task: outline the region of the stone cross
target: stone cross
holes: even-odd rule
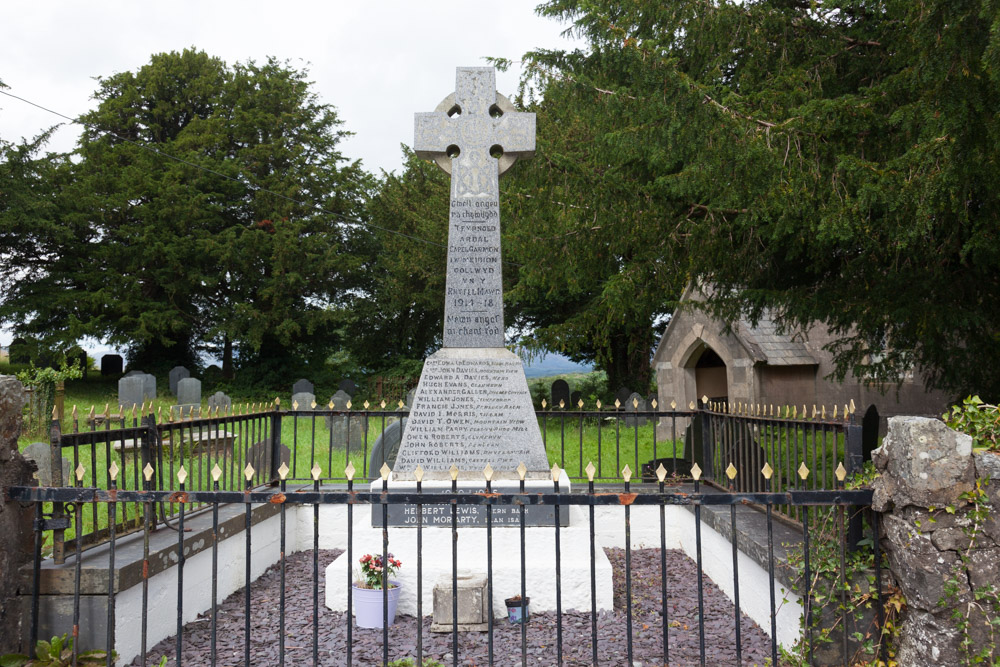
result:
[[[535,114],[515,111],[507,99],[495,91],[495,70],[491,67],[459,67],[457,71],[455,93],[446,97],[434,112],[416,113],[414,150],[419,157],[435,160],[440,167],[451,174],[451,189],[444,334],[444,347],[487,348],[504,346],[498,178],[516,159],[532,157],[535,147]]]

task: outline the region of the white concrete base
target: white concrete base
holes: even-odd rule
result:
[[[578,506],[570,507],[570,526],[560,529],[561,567],[561,609],[587,611],[591,610],[589,529],[586,517]],[[525,527],[525,586],[532,611],[556,610],[555,529],[550,527]],[[326,607],[336,611],[346,611],[348,572],[356,568],[358,559],[365,553],[382,553],[382,530],[370,526],[370,516],[356,516],[354,524],[352,563],[348,563],[346,552],[328,566],[326,572]],[[504,599],[520,593],[520,529],[515,527],[493,528],[493,550],[494,614],[502,618],[506,614]],[[452,533],[450,528],[427,528],[422,529],[422,610],[425,615],[433,612],[433,585],[442,576],[450,576],[452,567]],[[402,585],[398,610],[400,614],[415,615],[417,570],[416,528],[389,528],[389,551],[403,563],[396,576]],[[460,529],[458,533],[458,569],[487,575],[487,530],[478,527]],[[612,573],[610,564],[599,542],[595,548],[596,588],[598,610],[611,610],[613,606]]]

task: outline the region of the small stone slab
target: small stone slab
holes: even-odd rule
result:
[[[408,419],[404,417],[399,421],[394,421],[386,427],[383,433],[379,435],[372,447],[368,470],[370,480],[379,479],[381,466],[385,463],[389,465],[390,469],[395,468],[395,464],[402,438]]]
[[[556,379],[551,386],[551,408],[559,408],[561,401],[567,407],[569,407],[571,398],[569,386],[567,381],[562,379]]]
[[[315,394],[314,384],[306,379],[299,379],[293,384],[291,393],[294,395],[300,393],[308,393]]]
[[[456,505],[456,526],[486,528],[489,510],[486,505]],[[388,526],[416,527],[419,515],[416,504],[387,505]],[[451,528],[451,506],[443,504],[422,504],[423,526]],[[529,505],[524,508],[524,526],[555,526],[555,507],[551,505]],[[513,505],[494,505],[492,511],[492,526],[520,526],[520,507]],[[554,484],[550,481],[537,479],[525,481],[525,494],[554,493]],[[421,493],[451,493],[451,480],[424,480],[421,486]],[[520,494],[519,483],[510,479],[494,481],[491,487],[492,492],[504,494]],[[485,481],[459,480],[457,484],[458,493],[486,493]],[[388,492],[416,494],[416,482],[409,481],[397,482],[391,480],[388,484]],[[382,504],[372,504],[372,527],[382,527]],[[560,526],[569,526],[570,505],[560,507]],[[564,470],[561,475],[559,491],[568,494],[572,488]],[[383,482],[379,479],[371,482],[371,492],[381,494]]]
[[[123,359],[120,355],[114,354],[108,354],[102,356],[100,363],[101,375],[104,376],[121,375],[123,368]]]
[[[292,395],[290,407],[294,408],[297,404],[297,410],[311,410],[313,409],[312,405],[316,399],[314,394],[310,392],[300,392]]]
[[[336,449],[345,449],[349,448],[356,451],[364,446],[365,428],[366,418],[359,414],[346,413],[325,416],[325,422],[330,434],[329,444]],[[346,409],[338,404],[337,409]]]
[[[231,409],[232,401],[230,397],[221,391],[218,391],[208,398],[208,408],[213,411],[218,407],[220,412],[224,412]]]
[[[169,371],[168,377],[169,387],[172,394],[177,395],[178,389],[178,384],[180,380],[190,377],[190,372],[186,367],[180,366],[176,366]]]
[[[433,623],[430,628],[431,632],[451,632],[455,627],[460,632],[485,631],[489,630],[489,611],[488,578],[484,573],[474,573],[467,571],[458,571],[455,576],[454,583],[450,576],[441,576],[433,587]],[[457,598],[457,615],[453,613],[452,597],[454,593]],[[457,626],[452,622],[457,616]]]
[[[176,392],[178,404],[189,405],[201,405],[201,380],[193,378],[187,377],[182,379],[177,383]]]
[[[34,461],[37,467],[37,471],[34,475],[39,481],[39,485],[44,487],[59,486],[72,486],[73,472],[72,462],[68,458],[62,457],[62,473],[63,481],[59,484],[53,484],[53,474],[50,444],[38,442],[28,445],[21,453],[24,458]]]
[[[648,410],[647,402],[640,394],[633,392],[624,403],[623,407],[626,413],[642,412]],[[626,425],[631,427],[647,425],[648,417],[634,414],[630,416],[626,416],[625,421]]]

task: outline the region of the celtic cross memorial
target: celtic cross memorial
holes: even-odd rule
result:
[[[434,112],[416,114],[414,147],[418,156],[435,161],[451,178],[443,348],[426,359],[393,471],[393,480],[411,480],[418,464],[430,479],[448,479],[453,464],[465,480],[483,479],[483,469],[489,464],[498,478],[516,479],[516,470],[522,461],[533,479],[548,474],[547,459],[520,359],[504,347],[502,272],[498,177],[520,158],[532,157],[535,146],[535,114],[516,111],[506,97],[496,92],[494,68],[462,67],[457,70],[455,93],[446,97]]]

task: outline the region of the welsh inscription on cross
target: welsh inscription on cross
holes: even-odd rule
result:
[[[498,178],[517,158],[532,157],[535,147],[535,114],[515,111],[509,101],[495,91],[495,72],[493,68],[460,67],[457,71],[455,93],[444,100],[435,112],[416,113],[414,149],[419,157],[433,159],[451,175],[451,187],[444,334],[444,347],[486,348],[504,346],[504,332]]]

